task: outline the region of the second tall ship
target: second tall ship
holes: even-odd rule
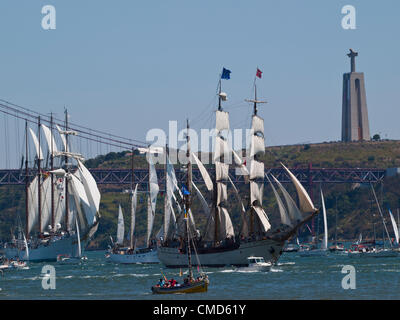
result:
[[[196,262],[202,266],[221,267],[229,265],[240,266],[248,266],[248,257],[252,256],[263,257],[266,262],[275,263],[282,254],[285,241],[294,236],[300,227],[315,216],[318,212],[305,189],[291,171],[282,165],[295,187],[298,199],[298,205],[275,177],[271,176],[281,191],[286,203],[286,207],[271,182],[278,205],[281,219],[280,225],[272,227],[262,204],[265,173],[264,164],[259,157],[265,153],[264,132],[264,121],[258,114],[258,104],[263,102],[257,99],[257,88],[254,82],[255,98],[249,101],[254,105],[252,117],[250,145],[246,152],[247,165],[234,150],[230,150],[227,141],[227,133],[230,129],[228,112],[223,110],[221,102],[226,100],[226,94],[221,91],[221,78],[219,84],[219,100],[216,112],[216,125],[215,148],[213,155],[215,173],[212,177],[206,168],[197,156],[190,152],[189,132],[187,136],[188,153],[185,168],[188,184],[186,188],[181,191],[192,193],[193,188],[201,202],[203,210],[207,216],[206,229],[201,233],[196,229],[195,222],[196,217],[190,210],[188,214],[191,233],[195,235],[194,240],[199,260]],[[161,262],[168,267],[185,267],[187,263],[186,251],[188,251],[185,230],[179,226],[182,219],[179,214],[175,219],[170,219],[170,209],[165,211],[164,223],[165,235],[158,250],[158,255]],[[234,226],[228,210],[228,183],[232,187],[240,213],[240,225]],[[211,202],[207,202],[205,198],[192,180],[192,160],[198,166],[206,186]],[[231,179],[229,169],[229,163],[233,163],[235,167],[244,177],[248,191],[243,193],[238,190]]]

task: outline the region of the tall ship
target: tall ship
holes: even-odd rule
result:
[[[121,206],[119,206],[117,234],[116,242],[112,241],[113,245],[106,254],[106,258],[110,261],[115,263],[130,264],[147,264],[160,263],[157,254],[157,247],[154,239],[151,238],[153,228],[157,197],[159,188],[156,170],[152,158],[152,149],[147,149],[149,164],[149,187],[147,200],[147,224],[146,245],[143,247],[137,247],[135,239],[136,208],[137,204],[137,194],[138,184],[133,190],[133,179],[131,182],[131,221],[129,237],[129,246],[124,246],[124,220]],[[133,178],[133,149],[132,151],[132,180]]]
[[[101,195],[93,177],[83,163],[83,158],[80,154],[71,152],[69,136],[78,134],[68,129],[68,114],[65,110],[65,118],[64,131],[57,125],[55,125],[61,141],[62,147],[59,151],[55,140],[52,115],[50,122],[50,128],[42,124],[38,116],[37,134],[26,122],[25,130],[25,231],[5,245],[5,256],[10,259],[16,259],[34,261],[57,261],[57,256],[72,257],[79,255],[78,249],[84,246],[97,230],[100,217],[99,208]],[[28,131],[33,143],[33,150],[35,154],[35,169],[29,168],[29,154]],[[46,145],[51,164],[43,167],[44,154],[42,150],[42,144]],[[41,131],[45,137],[45,144],[41,139]],[[80,240],[80,246],[77,245]]]
[[[254,256],[263,258],[266,262],[275,263],[282,254],[285,241],[294,236],[302,225],[313,218],[318,212],[305,189],[291,171],[282,164],[284,170],[295,186],[298,202],[294,200],[278,180],[272,174],[270,179],[265,173],[264,163],[259,159],[265,152],[264,129],[264,121],[258,114],[258,104],[265,102],[257,100],[256,80],[254,84],[254,99],[245,101],[253,103],[250,144],[246,151],[246,162],[234,150],[230,149],[227,140],[229,129],[229,113],[223,110],[221,102],[226,100],[226,94],[221,91],[221,79],[230,79],[224,75],[230,70],[224,69],[219,81],[218,106],[216,113],[216,131],[213,156],[215,170],[215,174],[211,175],[196,154],[188,152],[187,157],[187,164],[183,167],[187,175],[191,175],[192,161],[197,165],[205,183],[208,195],[204,196],[190,178],[191,183],[184,191],[191,193],[195,192],[202,205],[203,210],[207,217],[207,222],[203,232],[197,231],[195,223],[195,214],[190,211],[188,220],[190,231],[193,235],[198,257],[198,264],[203,266],[220,267],[229,265],[240,266],[245,266],[249,264],[248,257]],[[164,222],[165,229],[172,229],[172,232],[164,233],[165,237],[158,248],[158,255],[161,262],[168,267],[183,267],[187,265],[185,233],[180,226],[181,214],[177,214],[176,220],[169,219],[167,213]],[[281,220],[280,224],[273,227],[262,205],[264,184],[265,180],[269,181],[277,201]],[[240,225],[234,225],[228,210],[228,184],[231,188],[236,197],[236,205],[240,212]],[[231,179],[229,169],[231,163],[244,178],[247,192],[240,192]],[[285,200],[286,206],[271,181],[275,182]],[[261,77],[261,73],[257,69],[257,76]],[[210,197],[211,201],[205,199]]]

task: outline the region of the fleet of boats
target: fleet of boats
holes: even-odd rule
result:
[[[206,292],[210,281],[201,268],[233,266],[242,267],[252,271],[268,271],[278,260],[283,252],[297,254],[301,257],[326,256],[339,253],[347,254],[351,257],[396,257],[399,252],[399,230],[390,208],[389,215],[395,235],[395,242],[388,248],[380,248],[375,241],[362,241],[362,237],[347,249],[337,241],[337,231],[333,245],[328,248],[328,232],[327,215],[322,188],[320,192],[324,232],[322,241],[314,241],[308,245],[300,242],[298,236],[299,229],[319,213],[307,192],[295,175],[282,163],[283,168],[294,187],[296,193],[293,197],[274,175],[265,173],[264,163],[259,158],[265,153],[264,120],[258,114],[258,105],[265,102],[257,99],[257,87],[254,81],[254,99],[245,100],[252,103],[250,144],[243,157],[229,147],[228,136],[230,128],[229,113],[222,108],[227,95],[222,90],[221,78],[219,82],[218,103],[215,113],[215,126],[214,149],[212,153],[214,174],[210,173],[201,160],[191,151],[188,120],[186,140],[186,161],[179,167],[185,174],[185,183],[177,181],[174,165],[170,161],[168,147],[140,149],[146,155],[149,167],[148,189],[144,192],[147,196],[147,230],[144,247],[137,246],[137,236],[135,232],[138,186],[133,183],[133,155],[132,151],[132,178],[130,190],[130,229],[127,239],[125,235],[125,222],[122,206],[118,207],[117,232],[115,241],[111,236],[111,244],[105,255],[108,262],[127,264],[145,264],[160,263],[169,268],[188,268],[188,275],[179,283],[173,279],[168,280],[165,276],[150,289],[156,294]],[[69,136],[78,134],[68,129],[68,116],[66,112],[64,129],[45,126],[38,120],[36,132],[25,123],[25,231],[19,221],[18,235],[5,245],[0,270],[29,268],[26,262],[55,261],[60,264],[78,264],[87,259],[82,253],[82,249],[96,231],[100,220],[99,208],[101,196],[95,180],[83,163],[83,156],[70,150]],[[163,223],[159,230],[153,231],[156,212],[156,204],[160,189],[153,156],[161,152],[165,157],[165,190],[162,194],[163,200]],[[264,179],[273,190],[281,222],[272,224],[263,206]],[[235,204],[240,212],[240,219],[233,220],[228,208],[228,189],[234,194]],[[204,181],[205,188],[199,188],[192,179],[192,165],[197,166]],[[233,182],[232,169],[244,176],[245,187],[239,189]],[[51,165],[43,166],[42,133],[45,139]],[[35,166],[30,168],[28,134],[30,134],[34,153]],[[205,230],[199,230],[197,222],[200,215],[206,216]],[[375,192],[371,186],[389,239],[389,234]],[[194,210],[192,204],[195,198],[202,206]],[[54,133],[58,134],[62,147],[57,146]],[[196,265],[199,275],[195,277],[193,269]]]

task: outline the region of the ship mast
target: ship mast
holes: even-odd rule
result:
[[[29,175],[28,166],[28,125],[26,120],[25,127],[25,195],[26,197],[25,202],[26,222],[26,232],[25,232],[27,239],[29,236],[29,211],[28,207],[29,185],[29,180],[28,173]]]
[[[65,133],[66,131],[65,138],[65,153],[66,151],[65,160],[65,169],[66,173],[65,178],[65,231],[67,231],[68,233],[69,215],[69,203],[68,184],[68,180],[69,166],[67,152],[68,154],[68,132],[67,134],[68,128],[68,112],[66,108],[64,112],[65,114]]]
[[[250,102],[253,103],[253,117],[257,116],[258,108],[257,109],[257,104],[262,103],[260,104],[267,103],[267,101],[258,100],[257,97],[256,77],[255,76],[254,83],[254,99],[245,99],[246,102]],[[254,222],[255,216],[254,211],[252,208],[250,211],[250,234],[253,234],[254,232]],[[251,197],[249,197],[249,205],[251,208],[252,204],[251,201]],[[254,160],[258,160],[258,157],[255,153],[254,158]]]
[[[54,176],[52,172],[51,175],[51,222],[52,230],[54,233],[55,227],[55,215],[54,208],[55,210],[54,201]],[[54,169],[54,149],[53,140],[54,142],[53,135],[53,116],[51,112],[50,133],[51,131],[51,152],[50,159],[51,173]]]
[[[185,213],[187,240],[187,246],[188,264],[188,268],[190,280],[194,277],[193,276],[191,261],[190,236],[189,225],[189,219],[191,202],[192,182],[192,166],[190,158],[190,148],[189,125],[189,120],[187,120],[187,133],[186,137],[187,143],[187,152],[186,154],[188,162],[187,165],[187,182],[186,180],[187,187],[187,191],[184,195],[185,205]]]
[[[133,188],[134,180],[134,149],[132,146],[131,163],[131,220],[130,239],[130,247],[133,251],[134,247],[134,243],[133,238],[134,237],[133,233],[134,227],[133,214],[133,210],[134,192]]]
[[[41,162],[40,164],[41,159],[41,155],[40,138],[41,134],[40,133],[40,115],[38,118],[38,157],[37,161],[38,171],[37,176],[38,174],[38,224],[39,236],[42,232],[41,217],[42,212],[41,211],[41,180],[40,182],[41,176]]]

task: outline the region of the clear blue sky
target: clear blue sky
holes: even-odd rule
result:
[[[64,104],[68,107],[73,122],[143,141],[150,128],[167,128],[169,120],[178,120],[181,127],[188,116],[196,129],[213,126],[212,115],[216,101],[215,96],[218,77],[223,66],[232,71],[231,79],[223,82],[223,88],[230,100],[224,105],[230,113],[232,127],[248,127],[251,107],[242,100],[252,97],[252,86],[257,65],[263,72],[263,79],[259,81],[259,95],[270,102],[259,111],[265,121],[267,146],[276,145],[340,140],[341,130],[342,74],[349,71],[348,49],[352,48],[360,53],[355,67],[365,75],[371,134],[380,133],[383,138],[400,139],[399,87],[400,83],[399,1],[348,0],[344,1],[297,0],[289,1],[211,1],[207,0],[199,1],[118,1],[2,0],[0,4],[1,61],[0,76],[0,98],[46,113],[53,111],[61,117]],[[57,30],[44,31],[41,27],[41,7],[48,4],[55,5]],[[344,30],[341,26],[341,8],[348,3],[356,7],[357,30]]]

